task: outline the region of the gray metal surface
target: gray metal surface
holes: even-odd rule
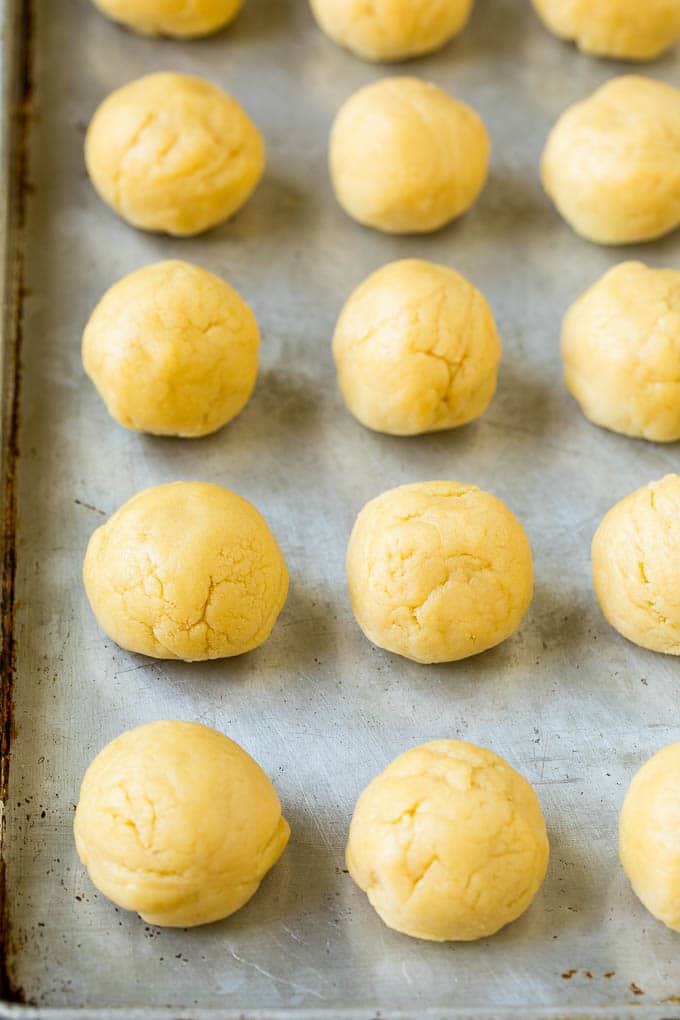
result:
[[[626,67],[585,58],[545,33],[525,0],[479,0],[468,31],[444,51],[407,67],[474,104],[489,125],[494,148],[490,182],[474,209],[458,223],[428,238],[388,238],[362,229],[345,217],[333,200],[326,172],[326,138],[334,112],[354,89],[389,72],[359,62],[324,38],[313,25],[305,0],[249,0],[234,27],[209,40],[184,44],[140,39],[107,23],[86,0],[36,0],[19,455],[14,722],[5,840],[9,904],[9,968],[16,995],[59,1018],[118,1007],[127,1015],[200,1017],[262,1010],[257,1016],[369,1018],[375,1010],[415,1017],[679,1017],[680,938],[653,921],[633,896],[616,858],[617,811],[633,772],[653,751],[680,737],[679,661],[639,650],[614,634],[598,612],[589,580],[589,542],[600,517],[618,497],[680,465],[678,446],[654,446],[599,431],[585,421],[561,384],[558,348],[560,317],[572,299],[618,259],[637,256],[656,266],[680,264],[680,234],[638,249],[598,249],[572,235],[540,190],[537,166],[548,128],[566,106]],[[164,717],[201,720],[240,741],[273,777],[293,829],[290,848],[250,904],[226,922],[193,931],[159,931],[115,909],[94,891],[76,858],[70,827],[82,772],[102,745],[129,726]],[[441,735],[488,745],[522,771],[537,788],[550,829],[552,860],[545,886],[526,916],[488,942],[430,946],[385,928],[343,870],[343,847],[354,800],[366,783],[399,751]],[[79,574],[88,536],[112,510],[143,486],[181,478],[213,480],[235,489],[264,511],[285,552],[293,580],[288,602],[269,642],[244,658],[191,666],[147,660],[121,651],[100,634],[84,597]],[[351,617],[344,582],[343,554],[354,516],[367,498],[400,483],[436,477],[479,483],[506,501],[527,527],[536,557],[535,601],[520,632],[494,651],[452,666],[422,667],[368,645]],[[154,439],[127,433],[112,422],[80,367],[79,333],[104,288],[131,269],[166,256],[191,259],[228,278],[255,308],[263,334],[261,375],[253,398],[238,421],[201,442]],[[350,290],[372,269],[401,256],[421,256],[450,264],[472,279],[490,299],[505,346],[498,393],[483,420],[457,431],[408,440],[372,435],[346,413],[335,386],[330,344],[335,319]],[[255,196],[233,221],[197,240],[172,240],[134,232],[103,206],[88,183],[81,155],[85,125],[101,98],[126,80],[159,68],[205,74],[240,98],[268,139],[268,171]],[[646,73],[678,84],[678,55],[653,64]]]

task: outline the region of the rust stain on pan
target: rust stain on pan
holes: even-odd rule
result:
[[[0,693],[0,798],[7,803],[11,741],[13,733],[13,684],[15,667],[14,594],[16,568],[17,466],[19,451],[20,362],[25,291],[24,243],[26,212],[26,197],[29,190],[29,132],[34,100],[32,70],[33,0],[16,0],[8,5],[7,31],[13,33],[13,65],[6,80],[11,83],[11,91],[5,99],[10,120],[6,138],[5,170],[9,175],[7,225],[6,307],[4,321],[3,389],[6,400],[3,411],[2,434],[2,600],[0,666],[2,685]],[[13,987],[7,968],[7,951],[9,943],[8,909],[4,858],[0,860],[0,993],[5,1000],[22,1001],[21,990]],[[4,836],[4,818],[0,841]]]

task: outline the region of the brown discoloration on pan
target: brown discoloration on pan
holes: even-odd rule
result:
[[[2,566],[2,603],[0,665],[2,684],[0,692],[0,798],[7,803],[11,742],[13,734],[12,692],[15,666],[14,595],[16,565],[17,471],[19,452],[21,353],[25,291],[24,245],[27,194],[29,190],[29,132],[33,109],[32,50],[33,16],[33,0],[9,0],[6,4],[6,30],[12,44],[6,48],[5,86],[7,93],[8,120],[5,125],[4,150],[5,198],[7,210],[4,259],[6,268],[2,358],[2,390],[4,397],[2,420],[2,523],[1,544]],[[5,864],[3,857],[0,864],[0,993],[5,1000],[22,1001],[22,990],[14,987],[7,969],[8,929]],[[4,816],[0,839],[4,845]]]

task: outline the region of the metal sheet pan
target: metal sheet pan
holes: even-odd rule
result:
[[[680,1017],[680,942],[638,905],[616,861],[617,811],[631,776],[647,755],[680,736],[678,661],[636,649],[607,627],[594,602],[589,579],[589,541],[600,517],[617,498],[679,466],[678,446],[653,446],[597,430],[585,421],[561,385],[558,346],[560,316],[573,298],[619,258],[639,256],[654,266],[679,265],[680,235],[635,249],[600,249],[577,239],[557,217],[540,190],[537,165],[550,124],[566,106],[627,67],[588,59],[545,33],[525,0],[480,0],[465,35],[437,55],[399,69],[433,80],[476,106],[489,124],[494,148],[490,182],[472,213],[430,238],[389,238],[362,229],[346,218],[333,201],[325,168],[327,132],[336,109],[355,88],[389,72],[357,61],[324,38],[313,25],[305,0],[249,0],[233,28],[211,39],[187,44],[140,39],[111,25],[85,0],[7,0],[5,115],[13,125],[4,186],[9,194],[4,335],[5,592],[3,757],[6,989],[2,1016],[124,1016],[328,1018],[411,1017]],[[250,904],[224,923],[189,932],[152,929],[98,897],[76,859],[70,830],[80,777],[95,752],[126,727],[161,717],[197,719],[227,732],[254,755],[273,777],[292,825],[291,847]],[[343,847],[354,800],[367,781],[401,750],[436,736],[462,737],[492,747],[535,783],[549,823],[553,861],[543,890],[526,916],[491,940],[471,945],[427,945],[385,929],[343,869]],[[143,486],[181,478],[214,480],[245,494],[267,515],[292,569],[291,596],[269,643],[245,658],[190,666],[142,659],[114,647],[98,630],[83,595],[79,571],[88,536],[107,514]],[[344,584],[344,549],[355,514],[366,499],[395,484],[429,478],[453,478],[486,486],[509,504],[528,528],[536,560],[536,598],[521,631],[494,651],[456,665],[422,668],[367,644],[351,617]],[[167,256],[191,259],[228,278],[254,306],[263,331],[262,371],[254,397],[237,422],[201,442],[163,440],[129,434],[113,424],[80,368],[79,338],[88,314],[105,288],[132,268]],[[408,440],[370,434],[345,413],[335,386],[329,343],[337,313],[350,290],[370,271],[391,259],[413,254],[462,270],[488,295],[504,340],[499,392],[483,420],[457,431]],[[160,67],[207,75],[241,99],[267,137],[269,166],[257,194],[233,221],[197,240],[174,240],[135,233],[95,198],[81,158],[84,129],[96,105],[113,87]],[[654,63],[646,73],[678,84],[678,55]],[[20,401],[13,400],[13,359],[21,339]]]

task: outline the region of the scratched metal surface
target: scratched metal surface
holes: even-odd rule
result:
[[[388,72],[354,60],[315,30],[305,0],[250,0],[233,28],[209,40],[185,44],[139,39],[109,24],[86,0],[36,0],[22,367],[14,722],[5,851],[8,870],[10,971],[16,995],[44,1010],[149,1008],[143,1015],[226,1016],[249,1010],[289,1017],[369,1017],[378,1008],[411,1016],[626,1016],[669,1017],[680,988],[679,939],[652,920],[635,900],[616,861],[616,815],[632,773],[654,750],[680,737],[677,661],[634,648],[608,628],[596,607],[589,582],[589,543],[598,520],[617,498],[679,466],[678,448],[648,445],[597,430],[584,420],[560,383],[559,319],[572,299],[619,258],[639,257],[656,266],[679,265],[680,235],[635,250],[600,249],[577,239],[554,213],[540,190],[537,167],[544,137],[558,113],[624,67],[588,59],[544,33],[525,0],[479,0],[468,31],[441,53],[407,67],[474,104],[490,127],[494,148],[490,181],[476,207],[462,221],[429,238],[389,238],[362,230],[334,204],[325,169],[326,137],[335,110],[355,88]],[[251,751],[273,778],[293,828],[290,848],[249,905],[224,923],[189,932],[152,929],[98,897],[76,859],[70,830],[80,777],[94,753],[126,727],[162,717],[196,719],[225,731]],[[398,751],[441,735],[490,745],[522,771],[537,788],[550,828],[552,860],[545,886],[528,914],[490,941],[467,945],[428,945],[385,929],[343,870],[343,845],[354,800],[364,786]],[[88,536],[107,514],[143,486],[180,478],[213,480],[238,490],[265,512],[284,550],[293,577],[289,601],[268,644],[244,658],[194,666],[145,660],[116,648],[99,632],[82,593],[80,567]],[[422,668],[372,648],[353,623],[344,586],[343,551],[355,515],[366,499],[395,484],[434,477],[476,482],[506,500],[528,529],[536,563],[536,598],[521,631],[496,650],[458,665]],[[261,377],[250,405],[230,427],[202,441],[172,441],[130,435],[112,423],[80,368],[79,335],[104,288],[140,264],[168,256],[192,259],[229,279],[255,308],[263,333]],[[347,294],[367,273],[392,258],[417,255],[445,262],[469,276],[488,295],[504,340],[499,392],[483,420],[455,432],[408,440],[371,435],[346,414],[336,390],[329,345],[335,319]],[[232,222],[197,240],[172,240],[135,233],[95,198],[81,159],[84,128],[96,105],[114,86],[159,67],[207,75],[241,99],[268,139],[268,170],[254,198]],[[654,77],[679,82],[677,54],[648,68]]]

